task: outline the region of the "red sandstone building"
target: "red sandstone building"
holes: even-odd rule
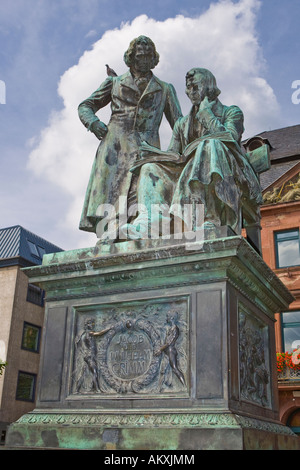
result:
[[[290,306],[288,311],[276,314],[276,323],[275,327],[277,352],[291,352],[296,349],[300,348],[300,125],[261,133],[260,135],[270,146],[271,168],[260,176],[264,200],[264,204],[261,208],[262,224],[261,236],[262,246],[262,254],[265,261],[274,271],[294,296],[295,300]],[[283,369],[278,375],[278,381],[280,408],[280,418],[283,423],[291,427],[296,433],[300,435],[300,371],[284,365]]]

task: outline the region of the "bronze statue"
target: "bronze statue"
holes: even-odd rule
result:
[[[204,227],[230,226],[237,234],[241,233],[242,220],[241,209],[243,199],[246,199],[256,213],[262,201],[260,184],[257,176],[249,162],[248,157],[240,144],[243,131],[243,112],[236,106],[225,106],[219,100],[220,91],[217,86],[215,77],[210,71],[200,68],[193,68],[186,74],[186,92],[192,103],[192,109],[188,115],[179,119],[174,127],[171,141],[167,152],[158,151],[147,143],[142,144],[142,160],[131,170],[139,174],[137,189],[138,201],[145,210],[140,212],[134,223],[123,226],[122,231],[128,231],[129,238],[147,238],[150,224],[154,222],[151,208],[158,204],[170,207],[169,214],[158,214],[158,217],[169,218],[173,215],[184,219],[183,206],[195,202],[204,205]]]
[[[87,190],[80,223],[80,230],[96,232],[98,223],[103,215],[99,213],[99,207],[109,204],[114,206],[117,215],[119,210],[119,196],[127,198],[129,202],[134,199],[136,179],[130,170],[138,158],[141,142],[145,140],[156,147],[160,146],[158,131],[164,113],[172,128],[182,113],[174,87],[158,79],[151,71],[158,63],[159,57],[154,44],[150,38],[141,36],[132,41],[124,56],[124,60],[129,69],[126,73],[120,76],[110,75],[91,96],[80,104],[78,109],[80,119],[87,129],[95,134],[101,142],[98,148],[91,174]],[[99,120],[96,113],[111,102],[111,117],[107,126]]]

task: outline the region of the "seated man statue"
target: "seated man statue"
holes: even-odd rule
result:
[[[150,226],[156,217],[163,219],[179,216],[184,222],[184,205],[196,203],[203,204],[204,216],[201,226],[209,228],[229,226],[238,236],[241,232],[242,224],[241,206],[244,199],[252,207],[254,213],[258,213],[258,206],[262,203],[261,190],[259,180],[249,161],[248,156],[241,145],[241,139],[244,128],[242,111],[236,106],[225,106],[218,99],[220,92],[216,84],[216,79],[210,71],[202,68],[194,68],[186,74],[186,92],[192,104],[191,112],[186,116],[178,119],[174,127],[171,141],[167,151],[162,151],[144,143],[141,149],[141,159],[132,171],[139,174],[137,189],[137,198],[139,205],[139,216],[130,224],[126,224],[122,229],[123,234],[127,231],[128,237],[133,239],[148,238]],[[152,208],[158,205],[164,205],[169,208],[168,213],[154,213]]]

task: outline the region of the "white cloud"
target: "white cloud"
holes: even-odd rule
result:
[[[98,144],[96,137],[85,129],[79,120],[77,112],[78,104],[95,90],[106,77],[106,62],[120,74],[125,72],[127,68],[123,61],[123,55],[132,39],[142,34],[150,37],[155,43],[161,59],[154,73],[163,80],[174,84],[185,115],[189,111],[190,105],[185,94],[185,74],[191,67],[204,67],[210,69],[217,78],[218,85],[222,92],[220,98],[223,103],[228,105],[235,104],[241,107],[245,115],[245,137],[267,129],[276,127],[279,122],[279,111],[277,102],[272,89],[263,77],[265,65],[255,30],[256,14],[260,4],[259,0],[240,0],[237,4],[230,0],[222,0],[211,5],[205,13],[195,18],[188,18],[181,15],[164,21],[156,21],[144,15],[137,17],[130,23],[122,24],[119,29],[107,31],[94,45],[92,49],[85,52],[78,63],[65,72],[61,78],[58,88],[58,94],[62,97],[64,105],[62,110],[51,115],[48,126],[44,129],[29,156],[29,167],[39,176],[45,178],[63,189],[73,201],[67,214],[60,214],[59,226],[65,233],[77,231],[85,192],[93,160]],[[161,130],[162,148],[167,146],[171,133],[164,121]],[[97,113],[101,120],[108,122],[110,114],[110,106]],[[78,244],[82,246],[86,239],[78,236]]]

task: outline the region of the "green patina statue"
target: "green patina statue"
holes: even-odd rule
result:
[[[167,152],[160,151],[145,143],[141,147],[141,159],[131,171],[140,175],[137,186],[137,198],[141,208],[139,215],[132,224],[127,224],[122,227],[122,233],[127,232],[130,239],[148,238],[148,231],[155,218],[166,219],[176,216],[184,219],[183,205],[198,203],[203,205],[204,210],[202,227],[211,228],[222,226],[230,226],[236,234],[240,234],[242,226],[242,205],[244,200],[252,210],[253,224],[259,224],[259,206],[262,201],[259,180],[249,161],[249,157],[241,146],[241,139],[244,128],[242,111],[236,106],[225,106],[217,99],[220,93],[214,76],[209,70],[195,67],[186,74],[186,92],[192,104],[191,112],[178,120],[173,130],[173,135]],[[151,208],[159,205],[170,209],[164,213],[151,213]]]
[[[204,229],[213,231],[217,227],[229,227],[239,236],[245,219],[255,246],[259,249],[260,206],[262,202],[261,189],[255,166],[251,162],[251,152],[247,154],[241,142],[244,126],[244,118],[239,106],[224,106],[218,99],[220,92],[213,74],[208,69],[194,68],[186,74],[186,92],[192,104],[190,113],[183,117],[174,87],[155,77],[151,70],[158,64],[159,56],[151,39],[141,35],[132,41],[124,55],[124,60],[129,69],[125,74],[119,76],[107,66],[109,76],[91,96],[79,105],[79,116],[84,125],[101,141],[97,151],[87,190],[79,229],[96,233],[101,242],[106,239],[113,241],[153,237],[152,226],[160,227],[153,238],[162,235],[161,223],[168,223],[174,234],[181,223],[180,231]],[[167,152],[160,149],[159,129],[164,113],[174,132]],[[97,111],[111,103],[111,117],[107,127],[96,115]],[[194,208],[202,206],[202,217],[190,225],[190,212],[185,210],[187,206]],[[256,157],[261,168],[261,158],[265,158],[264,148],[259,148]],[[164,207],[163,211],[153,211],[153,207]]]
[[[99,207],[110,205],[114,206],[117,216],[120,197],[127,198],[128,204],[135,199],[136,176],[130,170],[137,160],[141,143],[145,141],[156,147],[160,147],[159,134],[158,132],[164,113],[172,128],[182,113],[174,87],[158,79],[151,71],[157,64],[159,60],[159,55],[152,40],[144,36],[140,36],[132,41],[124,56],[124,61],[129,68],[128,72],[120,76],[109,76],[91,96],[80,104],[78,109],[80,119],[87,129],[94,133],[101,142],[98,148],[91,174],[87,190],[80,223],[80,230],[96,232],[97,224],[101,218],[99,214]],[[111,102],[111,118],[107,126],[97,118],[96,113]]]

